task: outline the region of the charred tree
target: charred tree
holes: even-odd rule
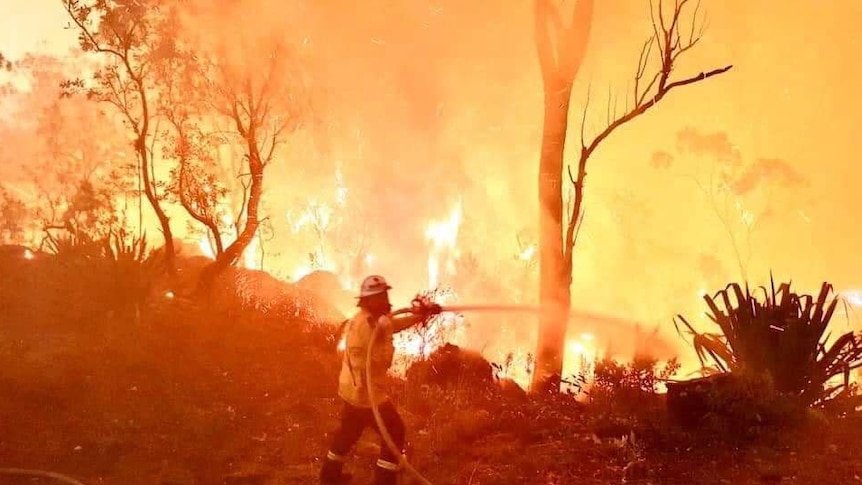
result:
[[[198,82],[205,74],[196,58],[197,52],[180,50],[173,38],[180,29],[176,10],[172,10],[165,24],[166,28],[162,35],[167,41],[158,62],[153,65],[159,84],[159,114],[167,121],[169,128],[165,133],[163,147],[166,158],[174,160],[178,163],[172,171],[168,193],[172,196],[173,201],[180,205],[191,219],[203,226],[217,256],[224,252],[223,217],[225,212],[221,206],[229,191],[218,178],[218,161],[215,154],[218,142],[213,135],[206,132],[204,126],[210,124],[207,118],[212,116],[205,101],[198,93]]]
[[[534,389],[547,386],[558,388],[562,369],[565,334],[570,301],[571,268],[566,262],[563,240],[563,174],[565,143],[568,130],[568,115],[573,84],[585,56],[593,17],[594,0],[579,0],[574,8],[569,25],[565,27],[560,7],[552,4],[552,0],[535,0],[535,41],[543,80],[544,100],[543,133],[539,165],[540,279],[540,302],[543,309],[540,319],[536,364],[533,381]]]
[[[212,75],[202,80],[215,79],[206,85],[210,98],[209,104],[217,109],[219,115],[227,119],[231,127],[231,135],[243,150],[243,172],[239,174],[243,186],[242,203],[235,221],[236,239],[224,248],[202,274],[198,291],[207,292],[219,274],[239,260],[257,235],[263,220],[260,211],[264,188],[264,177],[267,166],[271,163],[278,148],[283,142],[287,132],[294,127],[297,116],[288,94],[293,86],[286,58],[287,50],[280,42],[269,45],[268,55],[258,65],[238,66],[227,61],[214,63],[206,68]]]
[[[92,78],[93,83],[89,86],[80,79],[64,83],[67,89],[85,89],[88,95],[100,101],[113,105],[121,114],[134,135],[133,146],[138,162],[141,190],[155,214],[164,237],[166,265],[169,272],[174,272],[175,250],[170,220],[162,206],[162,197],[158,192],[152,156],[155,131],[151,126],[154,116],[151,97],[152,80],[149,65],[156,53],[159,25],[159,12],[157,6],[146,1],[128,2],[109,0],[63,0],[63,4],[74,25],[78,29],[80,46],[86,52],[94,52],[105,56],[108,61]]]
[[[172,156],[179,163],[173,173],[171,191],[180,205],[192,219],[204,227],[214,246],[214,253],[217,257],[224,252],[224,239],[220,222],[222,213],[219,206],[222,199],[226,197],[228,191],[219,182],[209,169],[215,162],[211,154],[212,148],[196,125],[190,123],[186,117],[171,110],[166,110],[167,117],[173,129],[173,143],[171,147]]]
[[[568,166],[568,178],[574,190],[569,209],[564,216],[562,195],[563,175],[563,157],[568,124],[568,110],[572,84],[585,53],[593,7],[591,0],[580,0],[575,8],[574,19],[570,27],[561,27],[559,11],[548,4],[549,0],[536,0],[536,40],[545,88],[545,113],[539,186],[541,209],[541,264],[540,297],[543,309],[540,325],[536,369],[533,378],[534,389],[559,388],[571,291],[573,256],[579,230],[583,221],[586,171],[588,162],[599,147],[615,131],[652,109],[674,89],[695,84],[729,71],[730,65],[702,72],[694,76],[678,79],[670,78],[680,57],[697,45],[702,37],[705,23],[699,13],[699,3],[695,3],[690,20],[683,19],[692,4],[690,0],[659,1],[654,5],[650,3],[653,35],[643,44],[634,77],[632,92],[628,93],[622,113],[618,113],[614,103],[608,99],[606,126],[589,141],[585,129],[589,98],[584,109],[580,131],[581,144],[576,162]],[[554,36],[549,34],[552,26],[559,33]],[[566,61],[567,54],[573,60]]]

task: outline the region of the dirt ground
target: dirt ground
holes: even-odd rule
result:
[[[337,360],[333,344],[319,332],[305,333],[303,323],[241,316],[170,315],[135,323],[110,320],[98,326],[62,325],[14,318],[7,312],[0,324],[0,468],[42,469],[67,474],[89,484],[121,485],[214,484],[313,484],[338,412],[335,391]],[[408,397],[404,385],[395,388],[410,431],[411,462],[435,484],[753,484],[757,483],[862,484],[861,421],[858,417],[819,422],[809,429],[785,437],[776,444],[742,449],[662,446],[652,447],[628,440],[598,439],[587,424],[587,412],[573,405],[499,399],[480,405],[468,403],[457,393],[421,391]],[[369,432],[350,467],[359,483],[368,483],[377,439]],[[53,481],[0,476],[2,484],[58,483]]]

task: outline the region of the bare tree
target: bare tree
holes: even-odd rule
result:
[[[186,93],[193,92],[195,76],[201,75],[192,56],[175,51],[162,57],[157,65],[160,97],[158,112],[166,119],[169,126],[165,133],[164,154],[166,158],[174,160],[178,163],[172,171],[168,192],[195,222],[203,226],[213,244],[216,258],[224,252],[224,210],[223,203],[228,194],[228,190],[218,177],[217,170],[218,161],[215,155],[218,141],[215,135],[204,132],[205,118],[208,114],[196,95]]]
[[[714,151],[710,154],[709,169],[705,176],[682,173],[677,175],[691,181],[704,196],[727,236],[737,264],[741,281],[748,281],[748,268],[754,254],[753,239],[764,223],[782,213],[799,212],[793,209],[794,194],[791,190],[804,187],[806,183],[805,177],[784,160],[773,158],[761,158],[751,161],[745,160],[736,150],[733,157],[725,157],[719,152]],[[692,143],[679,134],[678,139],[682,147],[679,154],[696,153],[687,144]],[[685,130],[689,138],[700,136],[695,130]],[[790,196],[790,200],[778,202],[776,198],[784,195]],[[662,152],[667,161],[674,159],[669,153]],[[782,210],[775,210],[778,205]]]
[[[27,231],[28,221],[31,216],[30,211],[27,206],[21,199],[0,186],[0,244],[19,244],[24,243],[27,235]]]
[[[263,194],[265,170],[273,160],[277,150],[284,142],[287,135],[296,125],[297,118],[292,94],[295,86],[292,67],[289,63],[289,50],[279,41],[273,41],[262,48],[266,54],[258,63],[248,62],[238,63],[224,56],[198,57],[201,75],[195,81],[199,90],[205,97],[214,114],[230,121],[231,131],[223,136],[231,143],[238,143],[243,149],[243,167],[237,175],[241,180],[244,190],[241,207],[235,219],[236,239],[225,248],[202,276],[200,290],[207,289],[216,276],[227,267],[236,263],[258,234],[262,220],[260,211]]]
[[[171,176],[170,192],[193,220],[203,225],[213,243],[216,257],[224,253],[223,218],[225,212],[221,206],[228,194],[227,189],[217,178],[212,169],[216,162],[212,154],[213,147],[199,127],[175,112],[169,112],[167,118],[173,129],[166,147],[168,156],[177,160],[178,164]]]
[[[170,221],[162,205],[163,196],[159,192],[154,170],[152,152],[156,131],[152,126],[154,118],[151,67],[160,47],[160,15],[157,2],[153,0],[63,0],[63,4],[79,33],[79,44],[85,52],[94,52],[105,56],[107,61],[92,77],[93,82],[89,85],[81,80],[71,81],[65,84],[68,89],[85,89],[91,97],[114,106],[121,113],[134,136],[133,146],[138,159],[141,189],[158,220],[165,240],[166,263],[169,271],[173,271],[175,251]]]
[[[626,102],[621,114],[609,99],[606,126],[590,140],[585,132],[588,98],[581,122],[581,144],[576,164],[568,166],[568,176],[573,188],[572,199],[564,220],[563,185],[563,156],[567,131],[569,103],[572,85],[585,55],[592,18],[593,0],[579,0],[574,9],[571,25],[564,27],[559,7],[552,6],[549,0],[536,0],[536,44],[543,77],[545,97],[544,131],[539,173],[540,212],[540,300],[544,310],[541,317],[536,367],[533,377],[533,389],[558,389],[561,376],[568,314],[570,309],[573,256],[579,230],[583,221],[584,187],[587,163],[598,148],[617,129],[649,111],[675,89],[694,84],[731,70],[731,65],[676,80],[671,77],[680,56],[696,46],[701,40],[705,23],[699,12],[699,3],[695,4],[690,20],[685,20],[690,0],[658,1],[650,4],[654,34],[643,45],[635,72],[632,91],[626,94]]]

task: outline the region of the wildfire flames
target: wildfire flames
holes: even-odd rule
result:
[[[360,268],[339,259],[329,239],[336,226],[345,223],[336,215],[348,207],[350,191],[344,182],[341,172],[337,170],[335,174],[335,196],[332,204],[311,200],[300,210],[285,214],[283,220],[293,235],[309,231],[317,236],[318,244],[309,255],[308,261],[282,272],[274,271],[277,275],[297,281],[314,271],[322,270],[336,274],[345,290],[353,291],[362,277],[375,270],[376,257],[368,252],[362,255]],[[427,251],[426,260],[425,293],[436,302],[444,306],[458,302],[458,295],[450,282],[457,274],[460,256],[459,235],[463,221],[463,200],[459,197],[451,206],[447,214],[426,224],[424,235]],[[433,319],[425,326],[400,333],[395,338],[396,359],[392,369],[393,374],[402,376],[413,362],[427,357],[446,342],[470,348],[478,347],[469,338],[466,330],[470,321],[469,316],[445,312]],[[488,360],[498,363],[498,377],[512,380],[523,387],[529,387],[533,366],[533,341],[513,338],[501,338],[510,345],[497,346],[492,352],[485,352]],[[599,344],[594,334],[584,333],[570,337],[567,342],[564,368],[567,373],[590,373],[599,355]],[[239,264],[244,268],[256,270],[267,269],[260,254],[260,235],[258,234],[243,254]],[[196,242],[200,252],[209,259],[217,258],[215,246],[209,235],[204,235]],[[535,261],[538,249],[534,243],[522,247],[516,255],[517,260],[529,264]],[[233,228],[236,223],[227,211],[223,211],[222,227]],[[226,244],[236,238],[236,233],[228,231],[223,236]],[[344,351],[345,343],[343,337],[338,344],[339,351]],[[508,329],[503,325],[499,333],[506,335]],[[534,319],[526,319],[523,324],[535,324]],[[342,308],[348,315],[354,308]],[[397,274],[391,279],[401,279]]]
[[[533,304],[538,251],[534,236],[523,241],[520,235],[536,232],[536,193],[515,200],[511,195],[532,186],[537,158],[538,100],[512,93],[538,93],[540,78],[517,67],[535,56],[511,35],[499,36],[497,21],[462,31],[463,37],[427,37],[412,50],[400,50],[419,24],[398,23],[380,33],[389,39],[363,42],[368,25],[330,25],[330,14],[305,17],[290,62],[280,65],[269,37],[284,38],[284,24],[236,24],[234,19],[202,8],[201,17],[238,28],[237,36],[205,36],[212,23],[186,19],[184,42],[216,59],[225,70],[214,92],[174,99],[167,95],[193,91],[161,74],[152,79],[160,118],[183,114],[169,108],[187,104],[203,111],[188,121],[213,136],[188,138],[202,167],[190,171],[221,233],[221,247],[229,247],[243,225],[250,179],[247,143],[238,143],[237,133],[222,137],[222,125],[236,125],[221,112],[203,108],[232,90],[235,78],[263,79],[263,65],[272,60],[271,115],[259,126],[260,134],[294,116],[297,121],[260,137],[260,149],[272,134],[272,150],[260,197],[260,226],[237,264],[247,269],[265,271],[282,280],[296,282],[317,270],[335,274],[344,290],[353,293],[364,276],[377,272],[394,281],[393,302],[400,307],[416,292],[426,292],[442,306],[484,297],[492,303]],[[668,197],[657,197],[654,190],[639,192],[614,177],[605,177],[589,196],[590,222],[575,252],[579,260],[573,275],[572,305],[669,325],[668,315],[702,313],[702,296],[720,287],[737,272],[722,246],[745,247],[755,229],[771,237],[782,235],[761,224],[783,212],[798,212],[807,225],[820,216],[813,207],[784,207],[783,202],[799,200],[795,169],[766,153],[748,153],[736,135],[685,128],[675,122],[676,149],[648,140],[630,143],[631,150],[607,155],[622,161],[655,149],[652,162],[610,171],[641,179],[640,188],[668,182]],[[95,195],[109,194],[134,232],[154,234],[159,227],[139,193],[143,188],[100,183],[84,192],[72,182],[80,171],[111,182],[109,168],[137,158],[129,149],[128,128],[101,116],[90,102],[73,96],[56,105],[42,101],[59,99],[57,85],[70,77],[65,66],[32,58],[20,82],[29,87],[8,98],[11,117],[32,118],[32,123],[10,123],[10,147],[4,180],[16,175],[16,198],[51,201],[35,213],[59,219],[67,213],[97,216]],[[485,315],[443,313],[425,327],[400,334],[395,341],[401,373],[411,361],[426,357],[446,342],[478,350],[499,366],[498,375],[526,386],[531,380],[538,320],[535,316]],[[217,242],[176,205],[172,171],[181,164],[172,138],[152,131],[153,184],[173,224],[173,235],[212,260],[218,257]],[[636,332],[572,325],[563,364],[564,374],[589,372],[611,349],[627,359],[636,346],[615,341]],[[796,249],[776,253],[774,263],[798,274]],[[665,241],[682,220],[697,240]],[[19,174],[9,168],[18,159],[50,160]],[[862,291],[843,292],[850,306],[862,309]],[[513,55],[531,54],[515,62],[486,54],[505,51],[507,45]],[[25,242],[37,241],[43,228],[27,224]],[[521,14],[501,8],[499,20],[522,21]],[[334,304],[346,315],[355,310],[350,302]],[[740,266],[752,257],[735,250]],[[689,177],[703,192],[694,199]],[[100,130],[81,137],[81,125]],[[435,12],[437,18],[455,19],[455,13]],[[692,174],[674,171],[676,166],[692,166]],[[32,172],[53,180],[29,180]],[[469,265],[473,258],[482,260],[480,270]],[[583,123],[596,123],[587,109]],[[715,171],[708,184],[700,176]],[[488,83],[489,77],[512,82]],[[517,234],[517,247],[506,239]],[[199,66],[207,76],[218,72]],[[431,33],[423,18],[423,35]],[[649,261],[651,271],[639,271]]]
[[[463,216],[462,200],[458,199],[454,204],[446,217],[428,222],[425,233],[425,239],[428,246],[427,263],[427,295],[442,306],[451,305],[458,301],[458,294],[447,282],[457,274],[457,262],[460,256],[458,238]],[[394,341],[396,356],[391,372],[402,377],[413,362],[428,357],[443,344],[448,343],[471,347],[465,330],[470,318],[455,313],[445,312],[433,319],[425,326],[396,335]],[[496,355],[486,355],[493,361],[498,361],[498,377],[512,380],[525,388],[529,387],[533,368],[532,343],[524,342]],[[588,333],[582,333],[567,340],[565,366],[566,372],[591,372],[599,355],[595,335]],[[318,224],[327,217],[319,207],[316,212],[312,209],[305,213],[296,223],[295,230],[315,219]],[[318,258],[325,264],[318,268],[304,266],[294,271],[294,275],[300,277],[315,269],[324,269],[337,272],[335,265],[324,263],[328,260],[322,252]],[[534,259],[537,251],[535,245],[528,245],[517,256],[519,260],[530,261]],[[346,348],[343,336],[337,345],[340,352]],[[374,260],[369,254],[366,258],[366,266],[370,269]],[[347,284],[351,278],[342,278],[346,288],[352,290]]]
[[[458,233],[461,222],[462,208],[460,199],[452,210],[448,218],[442,221],[431,221],[426,231],[426,239],[431,243],[431,247],[428,259],[428,288],[436,288],[440,285],[441,269],[450,276],[455,274],[455,262],[458,257],[457,245]]]

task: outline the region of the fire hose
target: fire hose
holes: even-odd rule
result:
[[[372,381],[371,364],[373,347],[377,337],[379,328],[378,326],[374,326],[368,347],[366,357],[365,368],[367,387],[374,417],[377,424],[379,434],[387,447],[393,455],[399,457],[399,465],[415,478],[421,483],[427,485],[434,485],[426,478],[411,465],[404,455],[403,451],[395,443],[387,429],[380,413],[374,391],[374,386],[370,385]],[[401,309],[391,313],[391,317],[407,313],[411,313],[411,309]]]
[[[0,475],[15,476],[38,478],[48,478],[70,485],[85,485],[81,482],[68,476],[53,472],[38,470],[10,468],[6,469],[0,469]]]
[[[399,457],[399,465],[423,485],[434,485],[411,465],[404,455],[403,451],[394,442],[379,411],[378,405],[374,393],[374,386],[370,385],[372,379],[371,368],[372,352],[378,333],[379,327],[375,326],[372,332],[366,355],[365,369],[367,386],[373,414],[380,434],[383,441],[393,455]],[[467,306],[449,306],[441,307],[441,312],[454,313],[469,311],[520,311],[532,313],[540,311],[540,307],[535,307],[511,305],[471,305]],[[395,311],[389,315],[393,316],[408,313],[412,313],[413,309],[406,308]]]
[[[399,457],[399,465],[402,467],[421,483],[427,485],[434,485],[411,465],[392,438],[386,427],[378,408],[374,393],[374,387],[369,385],[368,390],[374,416],[380,434],[385,444],[394,455]],[[475,312],[514,312],[537,313],[541,312],[541,308],[537,306],[515,305],[463,305],[459,306],[447,306],[441,307],[441,312],[448,313]],[[48,478],[69,485],[84,485],[84,483],[65,475],[49,471],[13,468],[0,469],[0,475]],[[578,311],[570,313],[569,317],[576,316],[612,324],[626,324],[631,323],[625,320],[587,312]],[[366,358],[366,380],[370,383],[372,378],[370,365],[374,343],[378,333],[378,327],[374,327],[368,347]],[[414,309],[407,308],[394,311],[391,316],[411,313]]]
[[[371,403],[372,410],[379,432],[384,443],[394,455],[399,457],[399,465],[423,485],[434,485],[411,465],[392,438],[386,427],[378,408],[374,393],[374,386],[368,385],[369,399]],[[536,314],[542,311],[541,307],[525,305],[457,305],[459,306],[441,306],[441,312],[446,313],[479,312],[518,312]],[[630,321],[623,319],[586,311],[570,311],[568,318],[582,318],[600,322],[611,325],[632,325]],[[371,368],[372,353],[378,332],[376,325],[372,332],[366,355],[366,382],[370,383],[372,379]],[[413,308],[404,308],[389,314],[394,316],[413,312]]]

